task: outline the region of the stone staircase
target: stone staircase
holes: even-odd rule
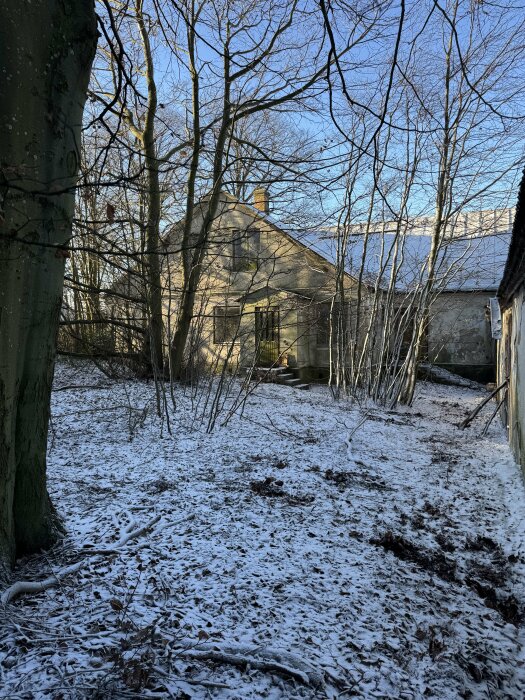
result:
[[[252,377],[265,382],[281,384],[287,386],[300,390],[310,390],[310,384],[304,383],[301,379],[297,377],[293,369],[286,367],[279,366],[270,368],[262,367],[253,368]]]

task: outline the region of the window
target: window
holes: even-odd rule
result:
[[[232,269],[239,271],[248,271],[257,269],[257,263],[260,251],[260,231],[257,229],[250,229],[245,232],[238,230],[233,230],[232,249]]]
[[[344,317],[341,319],[341,304],[337,302],[332,305],[331,303],[323,303],[318,306],[317,321],[317,345],[321,347],[328,347],[330,335],[330,320],[332,327],[332,342],[336,343],[338,335],[338,328],[343,320],[346,335],[348,331],[348,304],[344,303]],[[332,318],[329,317],[332,310]]]
[[[394,319],[398,338],[401,334],[401,345],[399,355],[401,361],[405,359],[414,341],[415,326],[416,320],[415,315],[415,311],[411,311],[399,306],[394,308]],[[420,342],[418,358],[421,362],[428,358],[428,327],[426,322],[423,331],[423,336]]]
[[[236,339],[240,321],[240,306],[216,306],[214,309],[214,326],[213,331],[215,344],[228,343]]]
[[[232,268],[236,270],[240,269],[239,266],[243,258],[242,233],[238,230],[233,230],[232,251]]]

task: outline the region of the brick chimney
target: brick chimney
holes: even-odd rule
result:
[[[257,188],[253,191],[253,206],[258,210],[267,216],[269,213],[269,191],[265,188],[261,187]]]

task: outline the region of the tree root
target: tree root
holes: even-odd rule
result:
[[[211,648],[205,645],[194,645],[185,649],[175,650],[179,654],[203,661],[210,661],[232,665],[241,668],[249,667],[262,671],[273,673],[296,680],[305,685],[310,685],[323,688],[325,684],[325,676],[329,676],[330,680],[339,685],[340,680],[327,673],[318,671],[300,658],[290,652],[262,647],[237,647]]]
[[[0,598],[0,603],[5,606],[20,595],[28,593],[38,593],[59,585],[63,579],[70,575],[78,572],[86,563],[86,557],[84,559],[71,565],[65,567],[46,579],[34,582],[28,581],[20,581],[16,582],[4,590]],[[89,557],[106,556],[117,555],[122,553],[122,549],[126,544],[142,535],[152,528],[160,520],[161,516],[157,515],[145,525],[130,532],[126,532],[118,541],[113,548],[101,549],[89,549],[85,548],[81,551]]]
[[[65,567],[49,578],[37,582],[21,581],[16,582],[6,589],[0,598],[0,602],[5,606],[15,598],[22,594],[29,593],[37,593],[56,586],[67,576],[77,572],[84,564],[83,560],[67,567]]]
[[[125,533],[113,547],[100,549],[92,549],[85,546],[81,551],[91,556],[109,556],[121,553],[121,548],[125,546],[129,542],[139,537],[150,529],[160,520],[161,516],[159,514],[144,526],[126,533]]]

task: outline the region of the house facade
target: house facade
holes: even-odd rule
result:
[[[357,294],[357,280],[345,271],[338,279],[337,267],[322,255],[302,242],[269,216],[269,203],[267,191],[260,189],[255,191],[253,205],[242,203],[228,193],[221,193],[219,205],[211,230],[205,260],[202,267],[195,318],[194,343],[189,349],[190,355],[210,367],[222,365],[226,361],[231,367],[270,366],[284,363],[304,380],[322,380],[328,376],[330,364],[329,330],[331,317],[345,318],[345,323],[351,323],[351,305]],[[177,310],[169,292],[180,284],[181,274],[180,254],[168,255],[163,281],[165,290],[164,307],[168,327],[175,322]],[[206,210],[206,201],[202,200],[192,223],[196,236]],[[168,248],[177,250],[182,230],[182,223],[170,233]]]

